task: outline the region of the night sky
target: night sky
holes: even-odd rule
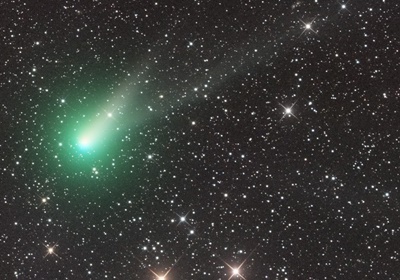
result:
[[[152,280],[363,279],[400,279],[400,132],[400,31],[400,0],[302,1],[201,0],[169,1],[87,0],[65,1],[8,0],[0,3],[1,60],[0,75],[0,279],[128,279]]]

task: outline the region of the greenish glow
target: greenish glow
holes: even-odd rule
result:
[[[100,147],[98,146],[103,146],[108,138],[113,135],[113,120],[106,115],[98,116],[95,121],[89,122],[82,130],[78,135],[77,139],[78,143],[77,143],[81,150],[93,150]]]
[[[138,122],[137,113],[139,105],[134,97],[135,90],[129,85],[121,88],[111,94],[108,89],[110,88],[109,79],[96,79],[97,75],[93,72],[89,77],[92,82],[92,75],[96,78],[95,82],[87,83],[87,79],[80,77],[81,83],[70,88],[63,87],[59,89],[59,96],[69,96],[70,98],[62,98],[58,99],[60,110],[65,112],[65,117],[59,119],[59,111],[54,117],[54,126],[49,129],[49,136],[53,141],[54,156],[49,163],[49,172],[62,172],[64,180],[79,180],[78,186],[98,186],[99,181],[92,179],[98,177],[103,181],[111,169],[113,174],[132,171],[130,166],[128,171],[114,162],[124,146],[129,143],[125,140],[127,130],[133,122]],[[104,73],[100,71],[98,77],[104,77]],[[74,92],[78,87],[80,92]]]
[[[91,144],[92,141],[91,140],[88,136],[82,136],[79,140],[79,144],[80,148],[85,149],[89,148]]]

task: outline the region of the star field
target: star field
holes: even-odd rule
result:
[[[400,3],[391,0],[309,1],[193,0],[187,1],[15,1],[1,3],[0,132],[0,273],[4,279],[146,279],[152,280],[205,279],[228,280],[277,279],[400,279],[399,162],[400,151],[399,24]]]

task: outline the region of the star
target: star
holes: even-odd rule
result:
[[[232,270],[232,274],[231,275],[228,279],[229,280],[233,278],[234,277],[239,277],[245,280],[247,279],[241,274],[240,273],[240,269],[239,271],[240,267],[244,264],[244,262],[237,268],[235,268],[226,263],[225,264]]]
[[[246,279],[240,272],[241,267],[245,264],[248,259],[254,252],[258,247],[260,245],[257,245],[250,253],[245,259],[238,267],[234,267],[230,265],[222,259],[220,258],[222,262],[223,262],[231,269],[232,273],[228,280],[232,279],[234,277],[238,277],[242,279],[246,280]]]
[[[233,275],[240,275],[239,270],[238,268],[234,268],[232,271]]]
[[[297,102],[297,101],[290,106],[291,107],[286,107],[280,103],[279,104],[284,110],[284,114],[280,120],[281,121],[284,117],[288,115],[289,117],[292,116],[296,118],[298,121],[298,118],[293,114],[292,109]]]
[[[111,119],[116,120],[115,117],[114,113],[117,109],[118,111],[118,108],[115,108],[111,107],[113,108],[103,109],[103,111],[106,115],[108,119]],[[104,121],[106,121],[105,119]]]
[[[154,271],[152,269],[148,268],[151,273],[156,277],[156,280],[167,280],[167,277],[168,275],[171,271],[177,264],[183,256],[185,254],[182,254],[177,260],[167,271],[164,275],[159,275]],[[146,266],[140,259],[135,256],[133,257],[138,260],[145,269],[146,267]]]
[[[179,222],[177,226],[178,226],[182,223],[184,223],[190,226],[190,224],[188,222],[186,218],[187,216],[190,212],[189,210],[186,214],[187,215],[181,216],[177,214],[179,218]]]
[[[40,207],[41,205],[45,205],[49,204],[50,197],[43,196],[43,197],[39,195],[36,195],[39,197],[40,201]]]
[[[307,23],[300,19],[301,23],[305,26],[303,27],[304,29],[302,33],[301,33],[299,37],[303,35],[307,30],[311,30],[313,33],[317,34],[317,33],[312,27],[313,22],[315,21],[316,17],[312,20],[313,21]]]
[[[226,193],[222,193],[223,195],[223,199],[227,199],[234,203],[236,202],[230,197],[228,193],[224,192]]]
[[[337,2],[340,4],[341,10],[345,10],[349,12],[350,14],[350,12],[347,7],[347,5],[349,1],[345,2],[347,3],[343,3]]]
[[[55,252],[55,248],[58,244],[56,242],[56,244],[52,246],[47,245],[43,245],[47,248],[47,252],[45,256],[43,257],[45,258],[49,255],[54,255],[58,257],[59,258],[60,258]]]

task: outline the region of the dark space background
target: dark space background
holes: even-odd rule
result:
[[[399,48],[400,2],[394,0],[306,1],[121,1],[16,1],[0,2],[1,61],[0,72],[0,273],[4,279],[164,279],[298,279],[400,279],[399,162],[400,133]],[[80,133],[85,130],[93,133],[97,143],[84,148],[79,142]]]

